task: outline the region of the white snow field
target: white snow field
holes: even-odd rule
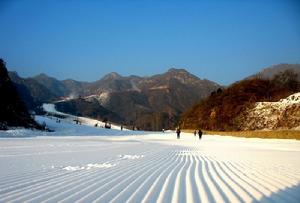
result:
[[[182,133],[179,141],[174,132],[147,132],[98,128],[85,125],[77,125],[69,120],[62,120],[58,124],[55,118],[39,116],[35,118],[40,122],[45,121],[48,127],[56,132],[44,132],[21,129],[15,129],[0,132],[0,202],[166,202],[274,202],[300,202],[300,142],[295,140],[263,139],[253,139],[206,135],[200,140],[190,134]]]

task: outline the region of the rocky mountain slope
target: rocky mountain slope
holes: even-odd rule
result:
[[[57,110],[63,112],[68,113],[74,115],[87,117],[94,118],[100,120],[107,120],[112,121],[116,123],[121,123],[125,121],[117,114],[107,109],[100,105],[98,101],[94,99],[95,100],[87,101],[87,100],[83,98],[78,98],[80,99],[73,99],[65,101],[56,102],[55,105]]]
[[[0,130],[4,130],[10,127],[20,127],[18,126],[35,128],[40,127],[30,116],[25,106],[25,105],[20,98],[16,89],[8,75],[8,74],[7,70],[5,66],[5,62],[1,59],[0,60],[0,96],[1,100],[0,105]]]
[[[152,130],[150,129],[158,130],[165,128],[173,127],[180,114],[188,107],[194,103],[207,96],[213,91],[220,87],[218,84],[206,80],[202,80],[182,69],[171,69],[165,73],[145,78],[134,76],[127,77],[115,76],[106,82],[106,86],[102,86],[102,88],[98,90],[99,100],[104,107],[119,114],[120,116],[124,118],[125,122],[140,127],[141,129]],[[104,77],[104,81],[111,77]]]

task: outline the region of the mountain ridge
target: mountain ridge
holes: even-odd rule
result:
[[[121,122],[127,125],[137,126],[145,130],[158,130],[175,127],[180,115],[196,103],[212,95],[218,95],[224,87],[212,81],[205,79],[201,79],[194,75],[183,69],[170,68],[166,72],[145,77],[133,75],[127,76],[123,76],[115,72],[108,73],[98,80],[91,82],[82,82],[71,79],[61,80],[42,74],[28,78],[21,78],[15,72],[10,73],[19,90],[27,101],[35,104],[30,106],[37,106],[44,102],[52,102],[60,100],[60,110],[68,109],[69,113],[79,114],[83,116],[91,116],[99,118],[107,117],[114,122]],[[274,96],[273,100],[282,98],[288,96],[286,88],[295,88],[295,84],[290,83],[285,88],[286,78],[294,76],[289,69],[290,67],[300,73],[300,64],[277,64],[263,69],[258,73],[248,77],[229,86],[230,87],[240,83],[241,90],[235,88],[226,93],[240,97],[233,91],[246,91],[249,84],[250,92],[241,97],[246,101],[264,97],[255,95],[256,88],[263,90],[257,94],[265,94],[269,91],[267,86],[276,83],[284,83],[282,84],[274,85],[279,88]],[[97,113],[93,115],[92,110],[98,104]],[[252,83],[247,83],[248,80],[257,80]],[[216,101],[222,99],[221,97],[215,97]],[[224,105],[228,107],[235,102]],[[222,129],[230,127],[223,126]],[[84,110],[85,105],[88,111]],[[260,80],[265,80],[265,82],[260,82]],[[251,98],[247,98],[250,94]]]
[[[122,76],[115,72],[109,73],[98,80],[93,82],[81,82],[70,79],[61,81],[49,76],[42,74],[28,78],[22,78],[11,73],[14,77],[15,83],[28,89],[33,101],[38,100],[35,104],[40,104],[44,102],[52,102],[60,100],[59,106],[60,110],[69,109],[75,111],[73,113],[83,115],[79,112],[85,112],[87,117],[91,115],[98,118],[103,117],[112,118],[114,122],[123,121],[125,124],[138,126],[142,129],[151,130],[160,130],[163,128],[168,128],[173,127],[180,114],[189,106],[207,96],[221,86],[214,82],[207,80],[203,80],[183,69],[179,69],[171,68],[166,72],[147,77],[133,76]],[[90,109],[95,107],[96,104],[100,106],[97,115],[92,114]],[[83,109],[83,103],[88,106],[89,112]],[[46,91],[49,96],[47,99],[44,94]],[[74,109],[80,107],[80,111]],[[30,81],[35,84],[29,85]],[[111,115],[106,113],[111,111]],[[44,88],[44,91],[38,91]]]

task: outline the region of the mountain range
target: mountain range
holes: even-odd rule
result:
[[[129,76],[125,77],[113,72],[94,82],[81,82],[69,79],[60,81],[55,78],[42,74],[29,78],[22,78],[15,72],[10,72],[10,77],[15,84],[21,96],[25,102],[28,108],[37,111],[37,107],[46,102],[55,102],[58,110],[73,114],[80,116],[87,116],[102,119],[137,127],[146,130],[159,130],[174,127],[181,113],[190,106],[211,94],[211,93],[221,87],[219,84],[205,79],[202,80],[183,69],[170,68],[167,72],[149,77]]]
[[[59,80],[44,74],[40,74],[34,77],[22,78],[15,72],[9,72],[9,76],[14,84],[21,98],[29,109],[41,114],[40,107],[42,103],[55,103],[57,110],[79,116],[85,116],[120,124],[145,130],[157,130],[173,128],[179,124],[185,128],[200,128],[212,130],[242,130],[246,124],[242,122],[247,120],[246,115],[251,115],[251,120],[255,119],[254,114],[248,112],[258,112],[251,109],[259,102],[274,102],[300,91],[300,64],[279,64],[264,69],[256,74],[250,76],[227,87],[222,86],[214,82],[205,79],[201,79],[183,69],[170,68],[167,72],[147,77],[133,76],[122,76],[117,73],[113,72],[94,82],[82,82],[70,79],[66,80]],[[289,112],[299,108],[289,107]]]

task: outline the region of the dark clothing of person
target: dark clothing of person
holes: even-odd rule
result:
[[[176,130],[177,135],[177,139],[180,139],[180,135],[181,131],[179,128]]]
[[[194,134],[195,137],[197,133],[195,129]]]
[[[203,132],[200,130],[198,130],[199,139],[203,138],[202,137]]]

